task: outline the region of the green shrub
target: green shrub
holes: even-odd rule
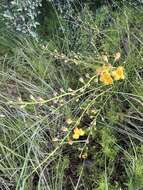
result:
[[[26,0],[22,1],[12,0],[13,1],[8,2],[3,5],[4,9],[3,17],[4,17],[8,28],[13,29],[23,34],[27,34],[33,36],[31,37],[36,37],[36,28],[39,24],[36,20],[39,13],[38,7],[43,5],[41,4],[42,0],[34,0],[36,1],[30,0]]]

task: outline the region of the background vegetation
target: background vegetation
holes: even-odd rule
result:
[[[37,1],[23,1],[31,4],[25,12],[24,8],[18,12],[20,2],[14,6],[15,1],[1,2],[0,19],[0,134],[0,189],[5,190],[95,190],[136,190],[143,189],[143,78],[143,7],[141,1],[68,1],[45,1]],[[116,81],[109,86],[100,81],[97,70],[108,64],[116,69],[121,65],[125,73],[125,79]],[[73,138],[75,128],[83,129],[84,134],[77,139]],[[14,23],[15,18],[23,18],[23,22]],[[9,11],[10,15],[7,15],[5,11]],[[28,4],[22,4],[25,8]],[[17,27],[22,28],[17,31]],[[23,25],[25,28],[23,33]],[[119,56],[117,60],[117,52]]]

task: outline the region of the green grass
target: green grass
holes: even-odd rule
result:
[[[75,33],[53,33],[47,41],[37,41],[22,37],[17,37],[1,27],[0,31],[1,35],[0,40],[0,150],[0,189],[29,190],[89,190],[93,189],[102,190],[116,190],[125,189],[134,190],[143,188],[143,128],[143,50],[142,46],[143,42],[142,19],[143,21],[142,6],[137,9],[125,5],[114,12],[109,6],[102,7],[96,14],[96,18],[87,6],[79,13],[76,22],[80,24]],[[96,69],[105,63],[101,56],[107,54],[110,63],[116,67],[122,65],[125,70],[126,76],[125,80],[115,81],[113,85],[105,85],[98,80]],[[72,140],[73,130],[76,126],[85,130],[85,135],[77,140]],[[121,51],[121,57],[118,62],[114,62],[114,54]],[[68,27],[66,21],[59,18],[61,25]],[[109,14],[112,19],[108,21]],[[73,141],[69,145],[69,139]],[[67,128],[66,133],[62,130]]]

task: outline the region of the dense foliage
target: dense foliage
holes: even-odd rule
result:
[[[25,0],[21,1],[13,0],[11,1],[10,1],[3,3],[3,17],[4,17],[8,28],[11,29],[11,28],[16,30],[16,31],[24,34],[28,34],[32,36],[32,37],[36,37],[36,28],[39,23],[36,20],[38,16],[39,12],[38,8],[43,5],[41,3],[42,0]]]

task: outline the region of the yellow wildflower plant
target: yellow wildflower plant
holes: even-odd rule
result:
[[[96,71],[98,77],[99,75],[99,80],[106,85],[112,85],[115,79],[116,80],[121,80],[125,79],[125,77],[124,68],[121,66],[116,67],[116,68],[114,67],[110,64],[105,64],[102,66],[97,68]],[[120,57],[120,53],[118,51],[117,53],[117,59],[121,58]]]
[[[80,136],[84,136],[85,132],[83,129],[79,128],[76,127],[74,130],[73,139],[79,139]]]
[[[109,72],[107,71],[103,71],[100,76],[100,81],[104,83],[105,85],[109,85],[113,84],[113,80]]]
[[[125,79],[124,68],[121,66],[117,67],[113,72],[112,70],[112,75],[115,81],[116,80],[124,80]]]

